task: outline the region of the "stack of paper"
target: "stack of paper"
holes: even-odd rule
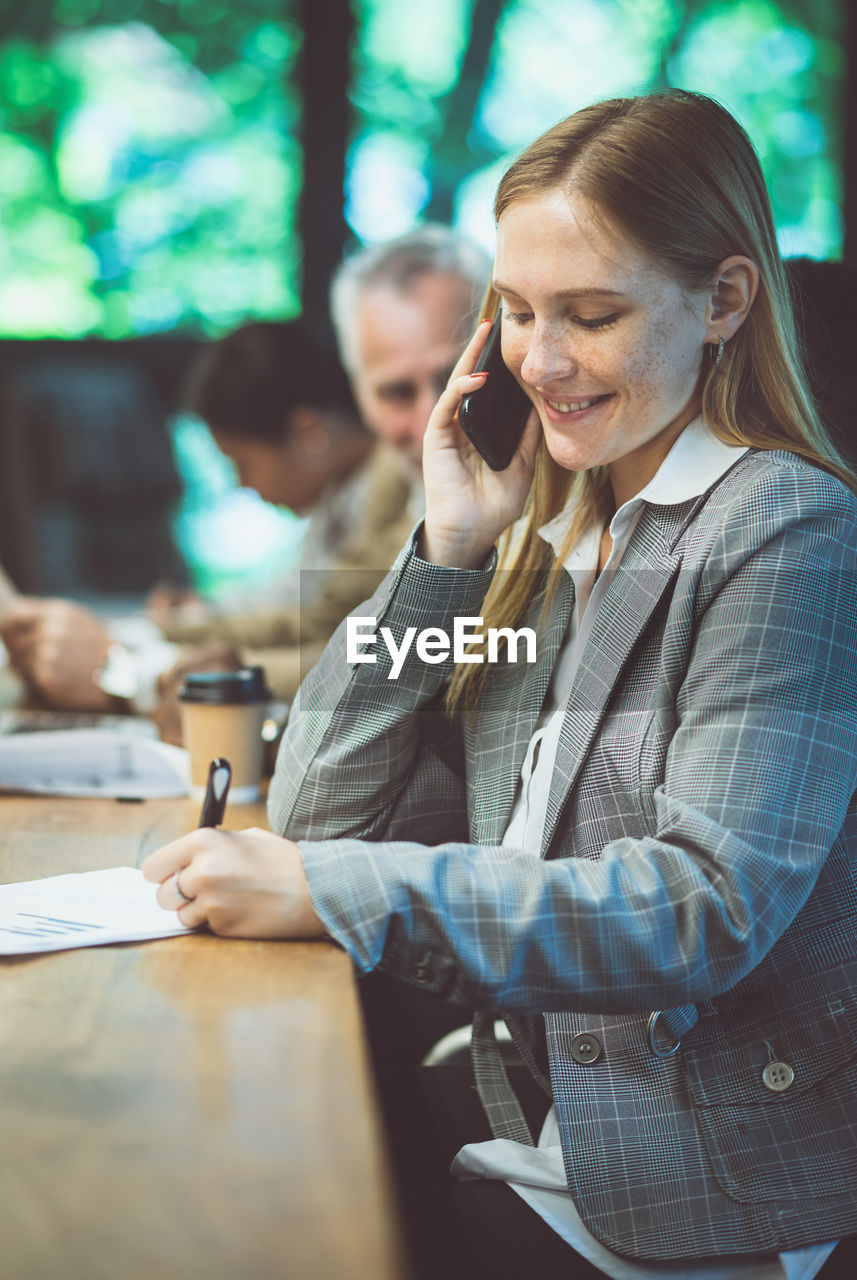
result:
[[[0,886],[0,956],[60,950],[79,947],[160,938],[188,932],[174,912],[161,909],[156,900],[156,886],[146,881],[138,868],[118,867],[106,870],[58,876]]]
[[[40,794],[89,797],[149,798],[188,795],[190,790],[189,758],[186,750],[135,734],[109,730],[85,728],[0,737],[0,789]]]

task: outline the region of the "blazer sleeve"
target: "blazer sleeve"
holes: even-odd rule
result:
[[[319,662],[300,687],[281,745],[269,796],[269,814],[273,829],[293,839],[361,838],[378,841],[402,835],[429,843],[466,836],[467,826],[463,762],[458,727],[446,718],[440,701],[452,668],[452,656],[441,662],[407,662],[397,676],[383,633],[387,632],[396,651],[409,642],[412,654],[416,633],[432,627],[452,636],[455,617],[476,616],[493,575],[493,560],[486,569],[474,572],[446,569],[421,561],[414,552],[415,533],[373,598],[353,612],[362,634],[375,631],[375,644],[352,647],[368,660],[348,662],[348,619],[336,631]]]
[[[597,860],[572,856],[543,862],[522,850],[477,847],[456,839],[430,849],[411,840],[302,839],[301,846],[314,905],[325,924],[365,971],[379,966],[476,1008],[535,1013],[566,1009],[627,1012],[695,1003],[734,985],[760,962],[806,901],[843,826],[857,783],[857,620],[854,615],[857,532],[854,500],[841,485],[808,466],[799,484],[785,467],[739,496],[707,548],[698,578],[697,611],[662,782],[653,793],[651,833],[608,841]],[[379,682],[372,723],[389,722],[386,742],[399,762],[384,757],[380,774],[344,783],[364,796],[362,820],[322,834],[382,837],[382,811],[402,811],[415,756],[399,734],[411,713],[397,696],[393,722]],[[355,739],[361,729],[340,712],[315,736],[323,761],[338,769],[337,735]],[[285,806],[282,780],[272,818],[277,829],[314,838],[312,822],[293,823],[300,805]],[[300,767],[288,748],[279,770]],[[419,673],[413,673],[412,703],[418,701]],[[850,839],[857,837],[852,804]]]

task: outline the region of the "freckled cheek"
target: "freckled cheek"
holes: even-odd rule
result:
[[[624,383],[630,394],[641,403],[654,404],[668,397],[678,381],[684,381],[682,374],[682,361],[675,358],[676,336],[667,326],[653,328],[646,342],[636,347],[625,362],[622,375]]]
[[[650,352],[641,352],[637,348],[633,354],[627,355],[623,361],[613,368],[613,379],[616,390],[627,395],[636,400],[650,398],[657,384],[657,378],[653,369],[652,356]]]
[[[528,344],[514,334],[509,334],[504,326],[501,348],[501,352],[504,362],[515,376],[516,378],[521,379],[521,367],[528,351]]]
[[[654,329],[649,347],[650,375],[663,396],[673,393],[685,393],[695,382],[699,371],[694,347],[688,336],[687,323],[679,325],[666,321]]]

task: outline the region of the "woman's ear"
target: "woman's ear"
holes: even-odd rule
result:
[[[750,258],[734,254],[721,262],[710,290],[706,310],[707,327],[705,341],[716,344],[720,338],[727,342],[736,333],[747,317],[757,293],[759,282],[759,268]]]

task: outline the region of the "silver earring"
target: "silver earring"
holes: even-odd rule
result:
[[[724,338],[720,335],[718,335],[717,344],[717,350],[715,355],[714,350],[714,344],[712,344],[712,359],[715,368],[718,368],[722,363],[725,346]]]

